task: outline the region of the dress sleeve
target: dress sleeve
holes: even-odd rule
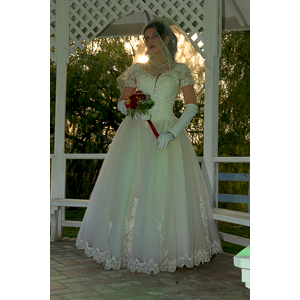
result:
[[[126,77],[128,78],[126,78],[124,86],[132,87],[137,88],[137,72],[138,74],[137,69],[137,65],[136,67],[135,65],[131,67],[129,71],[127,76]]]
[[[130,78],[125,81],[125,86],[137,88],[136,82],[136,78]]]
[[[187,65],[183,64],[180,67],[179,77],[180,81],[180,84],[179,82],[180,89],[188,85],[193,85],[194,83],[193,76],[192,78],[191,72]]]

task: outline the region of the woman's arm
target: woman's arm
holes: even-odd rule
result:
[[[118,102],[122,101],[120,100],[124,100],[128,97],[134,94],[136,89],[137,88],[133,87],[125,86],[122,91],[121,95]]]
[[[192,104],[197,105],[197,103],[194,89],[192,85],[187,85],[182,88],[182,90],[184,98],[185,104]]]
[[[125,103],[126,98],[134,94],[134,93],[136,89],[137,88],[133,87],[125,86],[118,101],[118,105],[117,106],[118,110],[122,112],[122,113],[126,115],[127,113],[127,109]]]
[[[159,149],[166,148],[169,142],[176,138],[192,119],[197,112],[198,110],[194,89],[192,85],[189,85],[182,87],[182,90],[184,98],[186,104],[186,108],[177,122],[168,132],[161,134],[158,138],[158,143],[159,143],[158,147]]]

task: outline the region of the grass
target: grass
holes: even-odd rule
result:
[[[237,254],[245,248],[244,246],[238,245],[223,241],[221,241],[222,248],[224,252],[229,253],[235,255]]]
[[[65,212],[65,219],[67,220],[78,221],[82,221],[86,208],[82,208],[66,207]],[[63,227],[62,232],[62,236],[65,237],[76,238],[78,234],[79,230],[79,227]]]
[[[218,221],[218,231],[242,237],[246,238],[250,238],[250,228],[246,226],[239,225],[220,221]],[[66,207],[65,212],[66,215],[65,220],[81,221],[87,208],[80,208]],[[222,247],[224,252],[229,253],[235,255],[246,247],[234,244],[223,241],[221,241]],[[79,228],[75,227],[63,227],[62,232],[63,237],[76,238],[79,230]]]
[[[218,231],[225,233],[227,233],[233,235],[250,239],[250,227],[221,221],[218,221]],[[242,246],[223,241],[221,241],[222,247],[224,252],[236,255],[237,254],[246,247]]]

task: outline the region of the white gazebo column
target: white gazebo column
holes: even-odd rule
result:
[[[210,0],[205,2],[205,8],[206,12],[205,19],[205,46],[204,44],[206,57],[205,66],[205,96],[204,119],[204,155],[203,174],[207,187],[212,206],[215,206],[214,199],[214,186],[215,178],[214,164],[212,161],[212,157],[218,157],[218,115],[219,93],[219,60],[221,53],[222,16],[222,0]]]
[[[56,93],[55,116],[55,126],[54,149],[54,154],[52,164],[51,199],[65,198],[65,186],[66,168],[64,155],[65,147],[65,125],[66,103],[66,85],[67,73],[69,30],[69,0],[61,0],[56,2],[56,26],[55,49],[56,73]],[[61,227],[62,211],[58,210],[54,217],[52,215],[51,224],[52,228],[55,228],[51,235],[51,242],[62,236]]]

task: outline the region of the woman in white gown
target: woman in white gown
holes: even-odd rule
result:
[[[134,118],[127,116],[119,127],[105,159],[90,199],[76,242],[77,248],[85,250],[86,255],[105,265],[105,270],[126,268],[133,272],[137,271],[149,274],[164,271],[174,272],[177,267],[192,267],[209,261],[213,254],[222,252],[219,236],[212,215],[209,198],[198,161],[188,136],[184,129],[198,110],[193,87],[193,79],[189,68],[176,60],[178,39],[183,37],[177,26],[169,21],[160,19],[149,22],[144,31],[144,41],[139,44],[138,52],[148,55],[147,63],[140,63],[135,60],[132,66],[120,79],[125,84],[117,108],[126,115],[125,99],[137,90],[150,94],[156,104],[145,114],[135,113]],[[173,113],[173,102],[180,88],[186,104],[186,109],[178,120]],[[160,135],[157,140],[146,120],[150,119]]]

